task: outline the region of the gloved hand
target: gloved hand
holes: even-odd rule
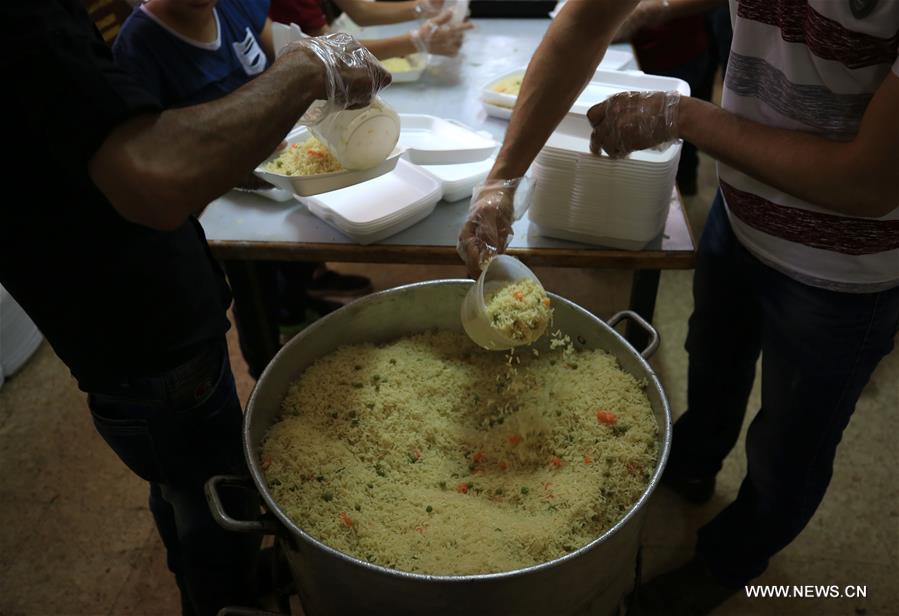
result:
[[[449,9],[441,13],[436,17],[427,21],[419,28],[410,33],[413,43],[420,52],[446,56],[456,56],[464,43],[464,32],[475,27],[470,22],[450,23],[453,14]]]
[[[514,220],[514,199],[516,190],[522,182],[522,178],[508,180],[489,180],[476,186],[473,193],[468,217],[460,232],[457,245],[457,252],[465,263],[471,278],[477,278],[485,264],[493,257],[504,252],[512,236],[512,224]]]
[[[655,147],[673,141],[679,137],[678,114],[681,95],[677,92],[625,92],[614,95],[605,101],[594,106],[588,111],[587,117],[593,127],[590,146],[593,153],[598,155],[602,149],[612,158],[621,158],[634,151]]]
[[[669,19],[670,9],[670,0],[642,0],[634,9],[623,24],[619,28],[612,42],[629,41],[636,32],[645,27],[653,26],[664,22]]]
[[[303,46],[312,52],[322,64],[324,72],[324,93],[326,104],[311,107],[303,117],[302,122],[308,124],[315,124],[331,113],[346,109],[357,109],[368,105],[379,91],[391,83],[392,77],[371,52],[350,35],[345,33],[335,33],[323,36],[303,39],[290,44],[292,46]]]
[[[446,0],[419,0],[415,8],[416,18],[428,18],[433,17],[440,13],[444,6]]]

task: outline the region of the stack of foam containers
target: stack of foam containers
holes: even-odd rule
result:
[[[537,232],[546,236],[625,250],[641,250],[658,237],[664,228],[671,202],[682,145],[681,141],[665,144],[656,149],[637,151],[624,158],[612,159],[604,153],[595,156],[590,150],[591,126],[586,117],[586,111],[602,97],[629,90],[675,90],[689,95],[689,86],[681,80],[647,75],[617,74],[612,79],[590,82],[584,92],[594,91],[589,103],[582,99],[561,122],[533,163],[531,173],[535,186],[532,204],[528,215]],[[595,80],[603,75],[598,71]]]

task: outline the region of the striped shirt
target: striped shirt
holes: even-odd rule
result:
[[[891,71],[899,75],[899,0],[730,0],[734,32],[722,103],[724,108],[742,117],[773,127],[814,133],[831,140],[848,141],[855,137],[871,97]],[[845,292],[872,292],[899,286],[899,206],[880,219],[847,216],[802,200],[756,180],[724,164],[719,164],[720,184],[734,232],[746,248],[763,262],[806,284]]]

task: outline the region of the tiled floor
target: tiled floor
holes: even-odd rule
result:
[[[27,366],[0,391],[0,615],[148,615],[177,614],[179,605],[173,581],[165,566],[163,550],[146,507],[146,487],[123,467],[94,431],[83,397],[52,350],[45,343]],[[899,352],[885,359],[862,398],[841,445],[831,489],[811,524],[799,538],[774,559],[760,584],[867,585],[867,599],[751,600],[737,596],[717,611],[719,616],[899,614],[899,504],[899,449],[896,445],[899,432]],[[695,531],[734,496],[745,465],[741,445],[727,459],[714,501],[702,507],[689,507],[663,489],[652,500],[645,532],[646,570],[651,575],[688,559]],[[668,272],[662,278],[656,321],[663,342],[654,360],[676,413],[684,408],[686,355],[682,349],[692,303],[690,272]],[[624,273],[575,270],[540,270],[545,285],[605,317],[626,305],[629,279]],[[391,266],[345,267],[368,274],[382,288],[413,280],[463,276],[462,268],[426,268]],[[698,228],[712,194],[711,165],[703,163],[703,194],[690,201],[691,217]],[[244,400],[252,386],[239,357],[231,332],[232,358]],[[750,411],[758,408],[758,390],[754,391]]]

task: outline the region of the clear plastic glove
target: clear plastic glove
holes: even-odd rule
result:
[[[602,149],[612,158],[621,158],[635,151],[656,147],[675,140],[679,136],[678,115],[681,96],[679,92],[625,92],[614,95],[605,101],[592,107],[586,115],[593,128],[590,146],[593,153],[598,155]]]
[[[324,85],[325,103],[311,106],[300,122],[309,125],[315,124],[332,113],[346,109],[356,109],[367,106],[379,91],[391,83],[392,77],[371,52],[350,35],[345,33],[336,33],[323,36],[305,39],[291,44],[305,47],[311,50],[323,65],[325,73]]]
[[[433,17],[440,13],[446,3],[445,0],[419,0],[415,8],[416,18],[428,18]]]
[[[469,22],[451,23],[453,15],[452,10],[446,10],[436,17],[427,21],[419,28],[410,33],[413,43],[421,53],[428,53],[445,56],[457,56],[464,42],[464,32],[475,27]]]
[[[634,9],[623,24],[619,28],[612,42],[620,42],[630,40],[636,32],[645,27],[655,26],[668,20],[670,13],[670,0],[642,0]]]
[[[471,278],[477,278],[485,264],[496,255],[503,253],[508,246],[513,234],[512,226],[515,216],[515,194],[523,178],[508,180],[489,180],[475,187],[472,197],[468,217],[460,232],[457,244],[457,252],[465,263]]]

